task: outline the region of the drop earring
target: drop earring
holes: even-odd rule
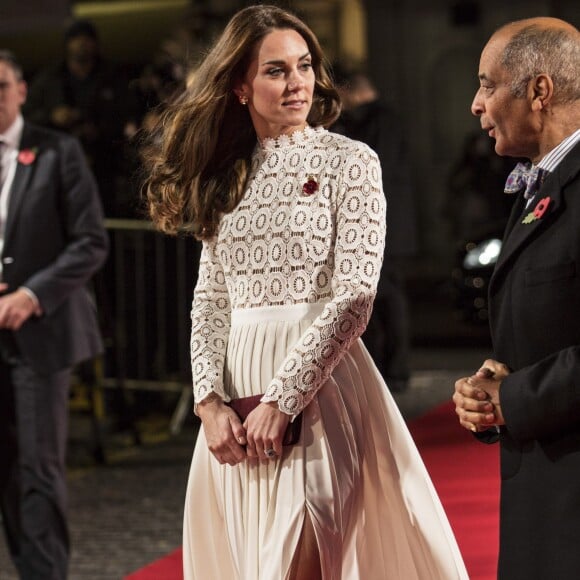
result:
[[[243,95],[239,97],[239,100],[240,104],[244,106],[248,104],[248,97],[244,95]]]

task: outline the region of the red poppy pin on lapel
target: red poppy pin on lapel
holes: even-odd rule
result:
[[[522,221],[522,224],[528,224],[532,222],[542,218],[546,211],[551,201],[550,196],[543,198],[538,202],[533,211],[527,214]]]
[[[24,149],[19,152],[18,157],[18,162],[24,165],[31,165],[36,160],[37,148],[31,149]]]

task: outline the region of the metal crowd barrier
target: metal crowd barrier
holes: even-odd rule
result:
[[[189,355],[190,309],[199,260],[200,244],[191,237],[173,237],[158,233],[148,221],[107,219],[105,223],[110,236],[111,250],[107,262],[95,282],[96,293],[106,350],[103,359],[101,385],[107,388],[118,388],[122,393],[126,390],[147,390],[177,393],[179,397],[170,422],[171,433],[178,433],[187,414],[191,409],[192,393],[190,359]]]

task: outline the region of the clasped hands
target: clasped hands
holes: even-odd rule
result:
[[[238,415],[218,396],[213,394],[197,405],[197,413],[201,420],[209,450],[216,458],[220,464],[235,465],[247,459],[254,460],[260,460],[266,462],[282,454],[282,444],[284,433],[291,417],[280,411],[276,403],[261,403],[250,413],[242,425]]]
[[[500,402],[499,393],[502,380],[510,373],[507,365],[488,358],[473,376],[461,378],[455,382],[455,390],[453,398],[460,424],[465,428],[473,432],[484,431],[490,427],[505,424]]]

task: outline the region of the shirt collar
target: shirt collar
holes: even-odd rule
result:
[[[22,116],[20,113],[10,127],[2,134],[0,134],[0,138],[10,149],[18,150],[21,140],[23,129],[24,121]]]
[[[559,164],[568,153],[580,140],[580,129],[577,129],[576,131],[566,138],[558,145],[542,158],[542,160],[536,165],[540,168],[546,171],[553,172]]]

